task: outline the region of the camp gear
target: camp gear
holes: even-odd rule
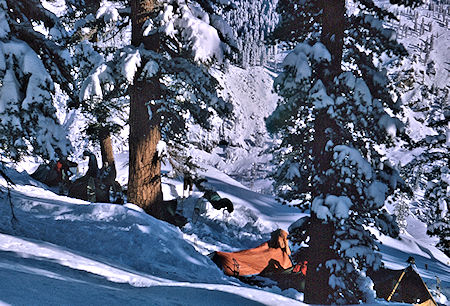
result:
[[[193,211],[192,220],[194,224],[196,223],[200,215],[205,213],[206,211],[206,203],[205,199],[201,198],[199,198],[196,202]]]
[[[377,294],[377,297],[382,298],[388,301],[409,303],[416,305],[437,305],[420,275],[414,269],[412,264],[402,270],[394,270],[382,268],[376,271],[368,271],[367,275],[374,281],[374,288]],[[410,263],[415,261],[408,260]]]
[[[106,162],[102,165],[104,166],[99,170],[99,177],[102,182],[108,185],[112,185],[116,178],[116,169],[114,163],[112,164],[108,164],[110,163]]]
[[[64,194],[64,191],[68,189],[70,182],[70,177],[74,172],[71,168],[75,168],[75,172],[78,164],[69,160],[64,156],[59,148],[55,149],[56,154],[57,152],[58,160],[56,161],[51,161],[47,164],[41,164],[33,174],[31,174],[31,177],[49,186],[59,186],[59,192]]]
[[[236,252],[221,252],[217,251],[213,256],[212,260],[223,270],[225,274],[232,276],[242,276],[259,274],[265,271],[269,272],[275,270],[282,271],[292,267],[292,263],[289,257],[290,253],[287,238],[288,233],[284,230],[278,229],[272,233],[270,241],[266,242],[255,248]]]
[[[85,156],[89,158],[88,165],[88,170],[85,175],[86,176],[97,178],[99,174],[99,170],[96,156],[93,153],[89,151],[85,150],[83,153],[83,156]]]
[[[234,211],[234,207],[232,202],[227,198],[221,198],[219,194],[216,191],[208,189],[204,192],[203,198],[207,199],[210,202],[214,209],[220,210],[221,209],[226,208],[229,213],[230,211],[230,213]]]
[[[192,176],[188,173],[185,172],[184,174],[183,181],[183,198],[185,198],[185,191],[187,191],[187,196],[190,196],[193,190],[194,180]]]
[[[287,237],[288,233],[283,230],[279,229],[271,233],[271,239],[256,248],[232,253],[220,252],[214,252],[208,255],[224,272],[225,274],[236,277],[246,283],[253,285],[270,287],[275,285],[284,290],[289,288],[293,288],[303,293],[305,286],[306,262],[293,266],[289,257],[290,253]]]
[[[304,292],[305,286],[305,275],[302,274],[301,271],[295,271],[294,266],[287,269],[281,270],[280,269],[269,271],[264,271],[259,275],[262,277],[268,278],[275,281],[276,286],[283,290],[291,288],[295,289],[300,292]]]
[[[56,163],[53,161],[49,162],[51,163],[45,164],[41,164],[34,173],[31,174],[31,177],[49,186],[57,186],[59,181],[59,177],[58,172],[56,168]]]
[[[163,201],[154,205],[149,213],[153,216],[159,219],[167,222],[181,228],[187,223],[187,219],[183,216],[177,213],[177,209],[178,203],[177,199],[167,201]]]
[[[123,204],[124,200],[124,195],[121,187],[119,183],[115,181],[110,185],[105,184],[98,178],[89,177],[83,176],[71,184],[68,191],[68,196],[71,197],[89,201],[92,202],[99,202],[108,203]]]
[[[298,273],[300,272],[302,275],[306,276],[307,270],[307,264],[308,262],[306,260],[300,263],[297,263],[293,268],[293,272]]]
[[[96,201],[96,189],[95,182],[93,177],[89,177],[86,189],[87,193],[87,200],[93,203],[97,202]]]

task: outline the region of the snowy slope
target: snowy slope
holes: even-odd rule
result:
[[[0,237],[0,275],[3,281],[0,290],[0,301],[9,304],[100,304],[211,305],[279,305],[285,303],[292,305],[300,303],[287,297],[301,299],[302,295],[292,289],[282,292],[276,288],[262,290],[245,285],[233,278],[226,277],[205,255],[214,250],[236,250],[255,246],[269,238],[270,231],[278,227],[284,228],[301,215],[296,209],[279,205],[272,197],[255,193],[219,171],[211,168],[205,173],[210,185],[218,190],[220,194],[233,200],[236,210],[230,215],[207,207],[196,223],[192,222],[192,208],[201,194],[197,191],[182,203],[183,212],[190,221],[181,231],[142,212],[134,205],[93,204],[56,195],[31,179],[26,173],[7,172],[18,184],[11,192],[11,198],[17,220],[12,220],[7,193],[1,194]],[[381,236],[383,259],[389,267],[398,268],[406,266],[405,259],[412,254],[416,258],[418,269],[430,288],[434,288],[436,274],[441,279],[444,290],[450,291],[450,267],[445,256],[429,244],[426,237],[414,238],[418,233],[403,235],[400,241]],[[164,189],[166,198],[176,197],[183,187],[181,181],[165,178]],[[1,190],[6,191],[6,184],[2,179]],[[119,174],[125,174],[124,169],[120,169]],[[425,270],[425,262],[429,268]]]
[[[230,142],[228,146],[218,146],[209,152],[199,150],[191,152],[201,158],[208,184],[218,190],[221,196],[230,198],[235,205],[235,212],[230,213],[214,210],[208,203],[196,223],[192,221],[193,209],[202,194],[195,189],[191,197],[181,202],[179,207],[190,222],[181,230],[144,214],[134,205],[93,204],[56,195],[42,184],[34,181],[26,174],[8,170],[9,174],[17,184],[11,192],[11,198],[17,220],[12,220],[5,182],[0,179],[0,260],[0,304],[102,304],[121,305],[125,304],[166,305],[299,305],[303,295],[291,290],[282,292],[277,288],[265,289],[253,288],[223,274],[205,255],[215,250],[232,251],[254,247],[268,239],[271,231],[280,227],[285,229],[302,215],[297,209],[280,205],[270,193],[270,180],[264,178],[270,168],[270,155],[264,152],[271,144],[264,127],[264,118],[274,109],[277,98],[272,92],[270,71],[262,68],[243,69],[231,67],[227,74],[216,72],[223,89],[222,94],[232,99],[237,117],[236,124],[229,126],[218,125],[211,137],[223,137]],[[380,235],[382,259],[388,267],[398,269],[406,266],[405,260],[413,254],[419,272],[432,290],[436,288],[436,275],[442,280],[441,287],[447,297],[440,297],[442,303],[450,303],[450,259],[432,245],[436,242],[425,234],[426,226],[414,216],[410,216],[406,233],[399,240]],[[70,132],[70,137],[75,145],[75,157],[80,156],[87,143],[79,134],[80,123],[76,113],[63,113],[64,97],[58,97],[59,117]],[[119,183],[126,184],[128,175],[126,146],[122,143],[126,136],[126,131],[115,143]],[[182,182],[178,179],[164,178],[163,189],[165,200],[182,196]],[[441,39],[430,54],[430,58],[448,61],[448,39]],[[418,138],[431,134],[417,119],[421,114],[409,113],[411,128]],[[396,152],[391,156],[403,162],[419,152]],[[405,42],[418,45],[423,37],[405,38]],[[30,172],[37,166],[29,161],[20,167]],[[445,87],[448,77],[442,75],[446,70],[440,69],[437,74]],[[406,14],[402,19],[403,24],[413,25]],[[86,163],[80,163],[80,172],[86,171]]]
[[[12,304],[62,304],[97,303],[120,304],[158,304],[209,305],[216,302],[225,305],[245,305],[289,303],[295,305],[295,301],[273,293],[249,288],[236,280],[227,277],[206,257],[196,251],[179,229],[149,216],[133,205],[93,204],[56,195],[40,187],[30,185],[35,183],[24,173],[20,174],[11,170],[7,173],[19,184],[10,192],[16,218],[12,219],[7,192],[1,194],[0,241],[0,274],[3,280],[0,292],[0,301]],[[2,180],[2,192],[7,184]]]

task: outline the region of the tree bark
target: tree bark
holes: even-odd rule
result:
[[[313,214],[311,214],[310,237],[308,252],[308,273],[306,274],[305,283],[304,302],[308,304],[329,304],[329,300],[328,297],[333,291],[329,284],[329,279],[330,275],[328,270],[325,266],[326,261],[336,257],[333,251],[330,247],[333,243],[333,236],[334,228],[332,224],[328,223],[324,223]]]
[[[100,140],[99,138],[100,144],[101,154],[102,160],[102,164],[104,165],[106,161],[109,165],[115,165],[115,159],[114,157],[111,136],[109,132],[104,135],[100,135]]]
[[[320,5],[323,10],[322,17],[322,26],[321,41],[331,54],[330,77],[333,77],[337,75],[341,72],[341,67],[343,51],[343,45],[345,25],[345,15],[346,11],[345,4],[345,0],[321,0]]]
[[[134,83],[130,88],[130,110],[129,163],[128,201],[133,203],[141,207],[147,212],[153,214],[157,213],[155,209],[163,200],[161,186],[161,165],[157,150],[157,145],[161,137],[159,122],[158,118],[153,115],[149,117],[148,105],[148,101],[161,98],[161,91],[159,82],[157,78],[150,81],[140,81],[135,77]],[[142,31],[142,27],[145,21],[151,17],[156,4],[156,0],[131,0],[132,30],[132,45],[139,46],[142,42],[147,49],[157,51],[159,48],[159,39],[154,37],[143,37]],[[152,108],[152,114],[156,114],[156,110]],[[141,67],[146,64],[142,62]]]
[[[331,222],[325,222],[312,213],[311,217],[309,249],[308,272],[306,276],[304,302],[310,304],[327,304],[330,302],[328,297],[333,291],[329,284],[329,278],[330,274],[325,265],[328,260],[336,258],[336,254],[331,248],[333,244],[334,226]],[[331,54],[331,63],[324,72],[321,78],[326,88],[328,89],[335,76],[339,75],[341,71],[341,67],[343,51],[343,43],[345,24],[345,0],[321,0],[319,3],[322,9],[322,26],[321,41]],[[327,110],[320,110],[315,119],[315,132],[313,148],[314,162],[315,172],[323,179],[318,188],[315,189],[312,195],[313,199],[320,196],[325,196],[329,191],[331,182],[326,182],[324,178],[325,171],[331,167],[332,152],[327,152],[325,149],[327,141],[331,138],[330,131],[335,131],[337,126],[333,119],[327,114]]]

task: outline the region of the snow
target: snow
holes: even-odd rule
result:
[[[121,68],[122,75],[124,76],[129,83],[132,83],[136,72],[138,68],[141,64],[141,56],[139,52],[139,50],[132,50],[132,51],[128,53],[125,57],[123,64]]]
[[[143,69],[143,75],[144,75],[149,79],[156,75],[156,74],[159,70],[159,66],[156,61],[150,60],[145,64],[145,65]]]
[[[0,39],[5,39],[10,32],[10,28],[8,23],[7,20],[5,12],[2,9],[0,12]],[[1,8],[4,4],[5,5],[3,0],[1,3],[0,1],[0,6]]]
[[[91,203],[58,195],[26,174],[6,169],[17,184],[10,193],[17,220],[12,220],[5,180],[0,178],[0,276],[0,304],[101,304],[122,305],[126,304],[187,305],[301,305],[302,295],[295,291],[252,287],[225,275],[205,256],[214,250],[235,251],[256,246],[270,237],[270,232],[276,228],[292,229],[306,220],[309,215],[287,205],[281,205],[270,193],[270,180],[264,177],[270,168],[270,155],[263,152],[271,146],[263,121],[275,108],[277,97],[271,90],[272,84],[271,70],[255,67],[246,70],[231,66],[227,73],[215,71],[223,88],[221,94],[233,100],[237,122],[231,127],[219,119],[209,137],[230,141],[230,146],[217,146],[209,151],[195,150],[190,151],[200,162],[208,185],[233,202],[236,210],[232,213],[215,210],[201,199],[202,193],[195,189],[190,197],[180,201],[180,211],[190,222],[181,230],[145,214],[143,210],[134,204],[117,205],[104,203]],[[386,266],[397,269],[404,268],[406,259],[413,254],[419,272],[434,294],[437,275],[441,280],[444,294],[438,298],[444,305],[450,298],[450,259],[432,245],[437,241],[426,234],[426,225],[410,214],[406,231],[397,240],[374,232],[380,240],[380,253]],[[197,60],[205,61],[212,57],[221,58],[224,51],[210,25],[221,24],[220,16],[209,19],[203,12],[187,5],[175,13],[172,6],[167,6],[163,16],[166,34],[174,35],[181,31],[187,40],[195,36],[194,55]],[[300,44],[285,58],[284,65],[295,67],[297,83],[311,75],[309,60],[331,60],[328,52],[321,43],[313,46]],[[312,208],[320,218],[346,218],[352,203],[348,197],[329,194],[326,199],[315,199]],[[335,146],[331,142],[327,147],[335,151],[335,158],[346,163],[345,172],[355,165],[364,179],[372,179],[370,167],[357,151],[347,146]],[[100,84],[113,78],[110,68],[100,63],[79,96],[83,99],[102,95]],[[366,85],[349,72],[346,81],[360,105],[369,107],[372,102]],[[131,83],[140,61],[138,50],[130,49],[123,57],[123,65],[117,70]],[[163,177],[164,199],[180,198],[184,184],[180,178]],[[420,124],[420,115],[411,111],[406,114],[414,139],[421,139],[434,132]],[[127,183],[127,152],[115,146],[118,179],[123,186]],[[387,185],[374,181],[365,193],[381,208],[385,199]],[[19,95],[17,81],[10,70],[6,70],[2,93],[12,98]],[[410,151],[393,151],[390,156],[403,165],[419,154],[423,148]],[[116,10],[105,1],[96,16],[107,22],[117,20]],[[317,85],[316,107],[327,107],[336,103]],[[393,136],[401,126],[386,114],[379,123]],[[449,41],[436,39],[437,46],[429,56],[445,58]],[[147,77],[153,77],[159,70],[158,64],[150,59],[143,69]],[[192,219],[194,207],[200,202],[205,205],[196,223]],[[10,31],[0,15],[0,39]],[[21,166],[30,173],[37,167],[33,161],[28,160]],[[7,49],[0,43],[0,71],[5,63],[4,56]],[[448,75],[439,67],[439,85],[445,84]],[[351,248],[351,240],[346,240],[348,251],[356,255],[365,250]],[[299,176],[296,164],[289,172],[292,177]],[[78,160],[81,172],[86,171],[86,162]],[[66,117],[67,127],[74,118],[73,113]],[[149,35],[155,28],[147,23]],[[78,121],[72,127],[75,132],[80,125]],[[203,38],[207,38],[213,43],[203,44]],[[336,279],[332,286],[339,286],[340,280]],[[83,143],[74,152],[82,151]],[[166,165],[163,174],[171,170]],[[222,28],[225,33],[230,29]]]
[[[159,140],[156,147],[156,150],[158,154],[158,157],[161,157],[167,154],[167,144],[163,140]]]
[[[104,0],[100,3],[100,7],[96,14],[96,18],[99,19],[103,18],[104,22],[109,23],[117,21],[120,18],[119,13],[117,9],[114,5],[113,3],[108,3],[110,2]]]
[[[311,211],[315,212],[318,218],[326,221],[334,219],[344,219],[348,218],[349,214],[349,210],[353,204],[349,198],[345,196],[326,195],[328,196],[324,200],[320,198],[315,198],[311,206]]]
[[[8,304],[33,303],[70,304],[107,302],[113,304],[145,304],[149,301],[159,304],[208,305],[212,304],[229,305],[278,305],[284,303],[294,305],[302,303],[289,298],[302,298],[300,294],[287,290],[253,288],[223,274],[205,255],[215,250],[234,251],[256,246],[269,238],[269,232],[279,227],[287,230],[290,224],[307,215],[294,208],[278,204],[273,197],[256,193],[216,169],[209,167],[204,174],[208,185],[216,188],[221,196],[230,198],[236,207],[232,215],[217,211],[208,205],[196,223],[191,222],[193,207],[202,194],[195,189],[191,197],[181,202],[182,210],[189,222],[181,231],[173,226],[149,216],[133,204],[119,205],[87,202],[56,195],[33,180],[25,172],[19,173],[11,170],[7,172],[17,184],[11,193],[17,221],[11,221],[11,213],[5,193],[1,194],[0,235],[0,276],[4,281],[0,293],[0,301]],[[404,262],[412,253],[425,281],[433,288],[435,275],[439,275],[443,288],[450,288],[450,260],[430,244],[430,237],[413,231],[397,240],[379,234],[383,260],[388,267],[399,268],[406,266]],[[331,212],[344,217],[351,202],[343,197],[330,196],[323,202]],[[167,200],[182,194],[182,181],[164,178],[163,189]],[[125,180],[126,173],[126,154],[116,155],[119,180]],[[5,192],[5,181],[1,179],[1,190]],[[16,294],[31,289],[29,294]],[[423,268],[427,262],[429,271]],[[420,228],[416,224],[412,229]]]
[[[186,303],[193,305],[207,305],[214,301],[223,301],[223,305],[241,304],[246,305],[287,303],[295,305],[300,303],[283,296],[275,289],[270,292],[252,288],[224,275],[205,255],[196,251],[190,239],[194,234],[182,233],[178,228],[153,218],[133,204],[120,205],[84,202],[57,195],[52,192],[30,184],[40,185],[29,178],[26,172],[19,173],[9,169],[8,173],[18,184],[11,192],[12,200],[17,221],[11,221],[11,215],[5,193],[1,194],[2,200],[0,223],[0,250],[5,256],[0,257],[0,275],[7,279],[0,290],[1,301],[10,304],[31,302],[70,303],[95,303],[104,298],[115,305],[127,299],[127,303],[141,304],[150,299],[161,304]],[[295,208],[274,209],[275,201],[269,197],[256,194],[220,172],[210,169],[206,174],[209,184],[222,187],[220,195],[230,197],[235,204],[236,222],[250,222],[262,215],[261,228],[266,227],[266,239],[271,229],[279,225],[284,228],[300,215]],[[202,240],[212,235],[218,240],[225,233],[212,230],[203,233],[198,229],[197,237]],[[261,240],[261,235],[250,232],[256,228],[247,226],[239,230],[249,231],[246,242],[256,239],[253,243],[258,244]],[[28,286],[34,292],[29,295],[16,295],[17,290],[25,290]],[[230,237],[223,240],[230,242],[237,238],[233,232]],[[207,216],[203,216],[199,222],[208,223]],[[182,183],[177,181],[177,190],[181,189]],[[6,185],[2,178],[2,191]],[[247,212],[248,207],[255,213]],[[192,197],[199,196],[197,192]]]
[[[370,180],[373,175],[371,166],[361,155],[359,151],[355,149],[345,145],[338,145],[334,147],[335,154],[334,152],[334,159],[340,162],[342,162],[347,159],[349,163],[358,167],[357,172],[362,175],[363,175],[366,180]]]
[[[224,51],[227,49],[221,41],[218,32],[210,23],[209,15],[205,12],[200,7],[182,0],[173,0],[165,3],[163,9],[158,17],[159,27],[159,31],[170,37],[175,39],[176,35],[180,34],[183,41],[188,43],[189,47],[195,60],[201,62],[208,62],[213,59],[221,63],[224,59]],[[150,34],[154,32],[157,28],[154,23],[149,23],[145,25],[144,33]],[[216,17],[214,25],[221,25]],[[229,30],[226,29],[225,35],[229,34]],[[225,30],[222,24],[221,28]]]
[[[387,134],[394,138],[399,130],[403,129],[403,125],[399,119],[395,118],[393,118],[387,114],[383,114],[385,115],[382,115],[378,122],[378,125],[385,130]]]
[[[221,47],[222,44],[216,29],[209,24],[209,15],[202,11],[200,7],[191,7],[187,5],[183,5],[181,11],[181,17],[176,24],[183,29],[181,33],[185,41],[190,41],[195,60],[204,62],[214,57],[217,61],[222,62],[224,58],[223,55],[223,51]],[[194,11],[197,16],[196,17],[193,13]]]
[[[294,68],[296,72],[296,76],[295,81],[300,82],[304,79],[311,77],[312,71],[310,66],[310,62],[312,59],[318,62],[323,61],[331,61],[331,56],[325,46],[321,43],[317,43],[312,46],[306,43],[299,43],[284,59],[282,65],[283,67],[290,66]]]
[[[79,100],[86,100],[92,97],[97,97],[101,99],[103,96],[103,92],[101,86],[101,82],[110,78],[110,71],[109,67],[105,65],[101,65],[95,69],[95,72],[90,75],[83,84],[83,85],[80,91]]]
[[[367,192],[367,196],[372,199],[376,206],[381,208],[384,204],[386,199],[386,195],[388,191],[388,187],[383,183],[378,181],[374,181],[368,188]]]
[[[318,80],[315,84],[311,90],[311,95],[310,95],[314,100],[314,106],[318,109],[326,108],[330,106],[334,105],[334,101],[326,92],[326,90],[321,80]]]

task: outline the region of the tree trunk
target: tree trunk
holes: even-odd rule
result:
[[[111,139],[111,136],[108,130],[106,133],[100,135],[100,145],[102,161],[102,168],[106,167],[106,163],[109,165],[107,166],[112,168],[109,170],[107,170],[109,174],[107,175],[107,179],[104,178],[104,182],[111,183],[113,183],[116,179],[117,172],[116,171],[115,161]]]
[[[156,148],[161,136],[159,126],[153,122],[148,113],[146,102],[152,99],[155,91],[159,90],[159,86],[152,86],[152,83],[141,82],[137,82],[131,87],[130,98],[130,118],[129,122],[130,126],[129,149],[129,169],[128,198],[129,202],[135,203],[149,213],[155,214],[153,208],[162,201],[161,178],[161,165]]]
[[[115,159],[114,157],[112,144],[110,132],[106,134],[100,136],[100,145],[102,161],[102,165],[106,164],[104,163],[106,162],[110,165],[111,165],[115,164]]]
[[[155,207],[162,201],[161,178],[161,166],[159,157],[156,148],[161,136],[158,118],[154,116],[150,117],[147,104],[149,100],[159,99],[161,95],[160,85],[157,78],[151,81],[139,81],[136,77],[133,84],[130,88],[130,117],[129,123],[130,127],[129,146],[129,164],[128,201],[133,203],[143,208],[146,212],[155,214]],[[155,51],[159,49],[159,39],[153,38],[143,37],[142,32],[142,26],[147,19],[151,16],[155,7],[156,0],[131,0],[132,30],[132,45],[139,46],[142,42],[147,48]],[[156,114],[156,110],[152,110],[152,114]],[[144,43],[150,40],[152,43]],[[143,62],[141,68],[146,64]]]
[[[304,302],[308,304],[329,304],[329,300],[328,297],[333,291],[328,282],[329,282],[330,273],[325,267],[325,262],[335,257],[333,250],[329,248],[333,243],[333,235],[334,229],[333,225],[324,223],[313,214],[312,212],[311,217],[310,238],[308,252],[308,272],[306,275],[305,283]]]
[[[321,41],[329,51],[331,55],[330,77],[333,77],[337,75],[341,72],[341,67],[343,51],[343,44],[345,25],[345,15],[346,11],[345,4],[345,0],[322,0],[320,4],[323,10],[322,21],[322,26]]]
[[[304,301],[309,304],[329,304],[328,297],[333,291],[329,284],[329,271],[325,266],[326,262],[331,259],[336,258],[336,253],[330,248],[333,244],[334,226],[331,222],[327,223],[319,219],[312,212],[311,219],[309,249],[308,272],[306,276],[305,292]],[[334,78],[341,72],[341,66],[343,51],[343,41],[345,25],[345,0],[323,0],[319,2],[323,11],[321,41],[331,54],[331,63],[321,77],[326,89],[330,88]],[[329,131],[334,131],[338,128],[332,118],[328,115],[326,110],[320,110],[315,119],[315,132],[313,149],[315,172],[324,179],[324,172],[331,167],[332,152],[326,152],[325,147],[327,142],[331,136]],[[312,194],[313,199],[319,196],[325,196],[329,191],[333,182],[326,182],[326,177]]]

